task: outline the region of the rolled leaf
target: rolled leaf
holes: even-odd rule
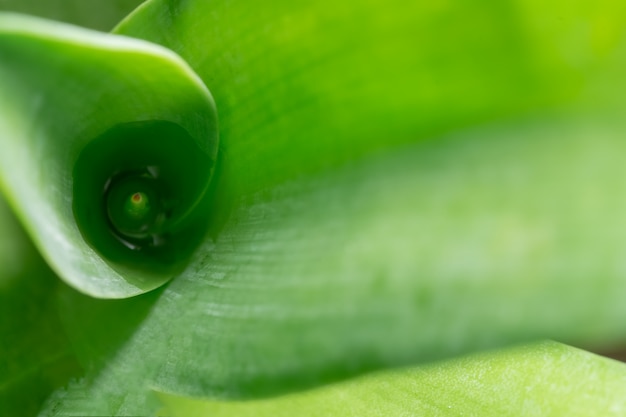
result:
[[[180,58],[166,49],[140,41],[12,14],[0,15],[0,84],[3,90],[0,105],[4,110],[0,123],[0,182],[43,255],[59,275],[81,291],[99,297],[117,298],[130,296],[158,287],[181,270],[196,245],[204,236],[208,189],[217,153],[217,119],[215,105],[206,87]]]

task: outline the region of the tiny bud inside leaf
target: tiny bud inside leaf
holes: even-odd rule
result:
[[[130,196],[125,205],[124,210],[128,216],[134,219],[139,219],[143,217],[150,212],[151,206],[150,208],[149,200],[146,194],[142,192],[136,192]]]

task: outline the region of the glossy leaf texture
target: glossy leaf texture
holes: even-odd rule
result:
[[[217,148],[217,121],[214,103],[208,90],[183,61],[170,51],[145,42],[11,14],[0,15],[0,82],[3,86],[0,136],[3,151],[0,155],[0,183],[41,252],[57,273],[73,286],[93,296],[111,298],[128,297],[160,286],[179,271],[202,236],[203,217],[194,219],[194,209],[205,204]],[[123,223],[124,213],[116,214],[117,207],[138,190],[150,194],[152,209],[140,223]]]

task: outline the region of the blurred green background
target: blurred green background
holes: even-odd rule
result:
[[[86,27],[105,31],[109,31],[125,16],[143,1],[139,0],[24,0],[0,0],[0,11],[11,11],[23,13],[76,24]]]

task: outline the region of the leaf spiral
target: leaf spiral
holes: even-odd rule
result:
[[[92,141],[81,151],[73,169],[73,209],[78,224],[85,239],[109,260],[122,267],[129,265],[158,276],[172,274],[183,266],[193,248],[203,236],[204,211],[198,210],[206,196],[213,166],[213,159],[195,143],[192,137],[179,125],[166,121],[146,121],[116,125]]]
[[[132,296],[158,287],[182,270],[205,233],[209,196],[208,191],[217,155],[218,140],[217,113],[213,99],[208,89],[184,61],[168,49],[143,41],[13,14],[0,14],[0,105],[4,110],[0,117],[0,185],[46,259],[62,278],[81,291],[98,297],[117,298]]]

